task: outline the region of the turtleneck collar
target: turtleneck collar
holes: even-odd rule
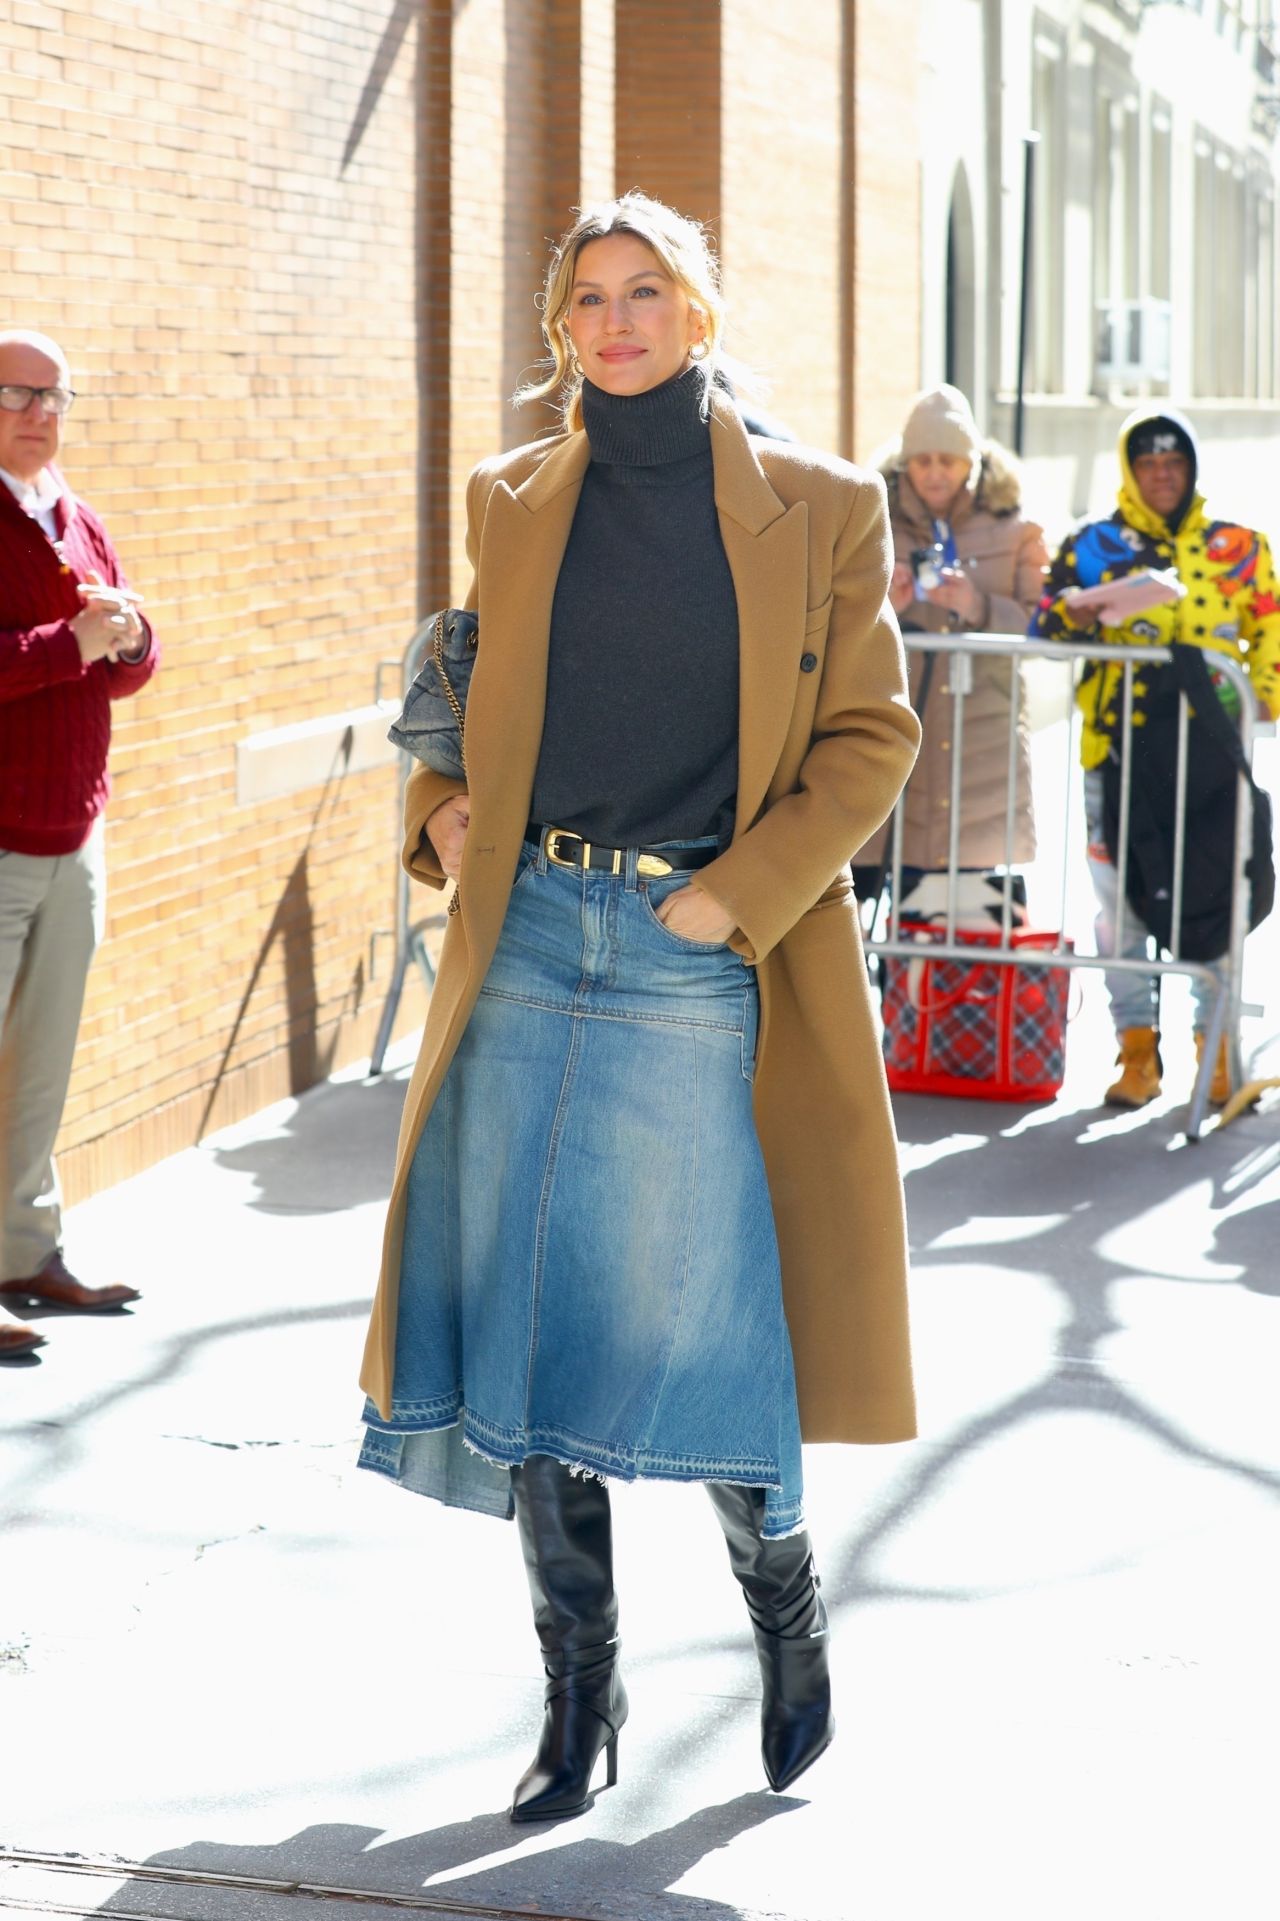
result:
[[[618,466],[655,467],[709,453],[709,425],[700,412],[704,389],[704,375],[699,365],[693,365],[655,388],[636,395],[610,395],[584,379],[582,390],[582,415],[594,462]]]

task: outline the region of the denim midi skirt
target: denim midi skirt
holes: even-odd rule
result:
[[[775,1229],[751,1102],[759,997],[754,972],[728,948],[687,941],[663,927],[654,909],[691,875],[637,880],[634,856],[622,875],[557,867],[526,842],[497,949],[479,999],[419,1140],[407,1187],[391,1417],[367,1403],[360,1464],[449,1504],[510,1516],[510,1467],[539,1452],[602,1478],[730,1481],[766,1489],[764,1535],[777,1539],[804,1523],[799,1420]]]

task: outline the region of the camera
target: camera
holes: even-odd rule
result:
[[[918,548],[911,551],[909,561],[916,585],[917,597],[940,586],[943,578],[944,558],[941,543],[925,548]]]

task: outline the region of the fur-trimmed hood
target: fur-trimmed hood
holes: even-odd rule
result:
[[[1022,467],[1017,457],[1000,443],[989,439],[983,441],[980,458],[970,488],[973,509],[1001,518],[1019,513],[1023,505]],[[880,452],[874,463],[886,482],[890,515],[904,510],[906,501],[900,502],[899,482],[906,472],[900,437]]]

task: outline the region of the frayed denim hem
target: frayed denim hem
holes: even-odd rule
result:
[[[601,1448],[560,1430],[540,1429],[518,1436],[498,1428],[464,1408],[455,1412],[452,1421],[408,1427],[414,1416],[396,1406],[390,1423],[368,1424],[357,1465],[380,1474],[408,1490],[451,1506],[511,1519],[514,1511],[508,1470],[537,1453],[558,1460],[573,1473],[602,1481],[722,1482],[763,1488],[766,1497],[761,1536],[768,1540],[787,1538],[805,1529],[803,1502],[782,1497],[780,1470],[767,1462],[751,1461],[728,1463],[639,1452],[629,1461],[614,1448]]]

